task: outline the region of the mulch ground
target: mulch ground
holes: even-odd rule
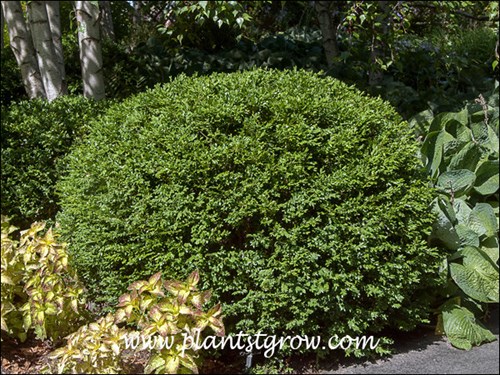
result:
[[[7,337],[2,339],[1,348],[1,374],[40,374],[41,370],[48,362],[48,356],[55,348],[50,341],[42,341],[31,338],[22,343],[15,339]],[[200,370],[201,374],[222,374],[243,373],[242,361],[238,357],[233,358],[219,359],[207,359]],[[134,374],[144,373],[144,368],[148,360],[148,352],[141,352],[126,356],[125,366],[127,373]]]

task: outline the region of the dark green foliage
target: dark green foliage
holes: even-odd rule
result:
[[[494,82],[495,73],[492,67],[494,56],[497,35],[492,29],[482,28],[474,30],[468,30],[452,35],[437,33],[424,38],[410,35],[405,35],[395,44],[394,61],[386,73],[385,79],[380,86],[371,89],[375,94],[379,94],[398,108],[399,113],[406,117],[410,117],[430,107],[437,113],[448,111],[459,111],[467,101],[472,100],[481,93],[487,93]]]
[[[103,102],[99,103],[79,97],[61,97],[51,103],[39,100],[24,101],[19,103],[12,103],[9,107],[2,111],[1,126],[1,176],[2,192],[1,197],[2,213],[12,217],[12,222],[19,226],[24,226],[33,221],[53,218],[58,209],[57,199],[55,195],[55,183],[66,167],[62,161],[75,139],[79,138],[86,130],[86,125],[109,105]]]
[[[197,77],[180,76],[169,84],[141,94],[111,108],[104,117],[94,123],[90,135],[69,155],[70,172],[60,183],[62,210],[58,216],[80,273],[97,303],[110,303],[131,281],[161,271],[167,277],[184,276],[196,268],[205,275],[205,287],[214,291],[214,298],[222,301],[227,330],[304,333],[321,335],[374,332],[390,326],[408,330],[427,318],[429,291],[436,287],[438,264],[443,258],[425,243],[433,220],[428,208],[433,196],[426,183],[422,166],[416,157],[417,147],[409,134],[407,126],[386,102],[368,97],[338,81],[302,71],[253,70],[248,72]]]
[[[2,106],[8,106],[13,101],[23,99],[27,99],[27,95],[22,83],[20,70],[13,53],[10,47],[4,47],[1,51],[0,65],[1,69],[0,98]]]
[[[131,52],[123,46],[111,43],[104,43],[104,66],[108,92],[110,96],[123,98],[152,87],[156,84],[168,82],[174,77],[182,73],[189,75],[197,74],[202,75],[217,72],[230,72],[247,70],[258,67],[265,68],[290,69],[294,67],[308,69],[316,72],[326,67],[326,63],[321,43],[321,36],[320,31],[307,28],[293,28],[284,33],[263,37],[257,42],[243,38],[230,48],[215,50],[205,50],[187,47],[178,48],[169,46],[164,37],[158,36],[149,37],[146,41],[138,43]]]

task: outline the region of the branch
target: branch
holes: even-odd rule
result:
[[[483,22],[488,21],[490,20],[489,16],[483,16],[485,15],[479,16],[473,15],[462,10],[449,10],[449,12],[470,19]],[[414,3],[415,8],[426,8],[435,10],[439,10],[441,8],[434,5],[435,4],[421,3]]]

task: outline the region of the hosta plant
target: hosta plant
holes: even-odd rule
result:
[[[441,307],[438,327],[438,331],[445,332],[453,346],[469,350],[473,345],[495,340],[494,335],[482,326],[479,319],[474,316],[484,312],[485,304],[499,302],[499,271],[498,266],[499,252],[498,229],[499,149],[498,82],[496,88],[488,101],[481,96],[472,104],[457,113],[444,113],[434,116],[428,112],[419,115],[413,122],[420,130],[429,128],[421,150],[428,172],[440,194],[433,202],[433,209],[438,217],[430,240],[441,245],[453,252],[444,263],[443,271],[447,273],[449,280],[448,297],[452,297]]]
[[[208,326],[219,336],[223,336],[225,332],[221,317],[221,309],[219,304],[204,312],[203,307],[210,297],[210,293],[198,291],[196,286],[199,280],[199,272],[193,272],[185,282],[173,281],[163,281],[159,272],[147,280],[134,282],[128,288],[130,292],[123,295],[119,298],[118,308],[114,315],[110,314],[94,323],[82,327],[75,333],[69,336],[66,346],[55,351],[50,357],[52,361],[45,370],[60,373],[117,373],[126,368],[126,350],[134,352],[151,349],[151,354],[144,370],[148,373],[176,373],[183,372],[198,373],[197,347],[193,345],[192,339],[198,336]]]
[[[6,217],[2,215],[2,331],[15,336],[24,341],[30,330],[34,330],[37,338],[43,340],[47,338],[57,341],[72,331],[74,326],[80,324],[85,319],[86,315],[83,308],[85,303],[83,296],[84,291],[75,274],[68,263],[67,244],[57,242],[57,235],[50,229],[41,235],[46,223],[39,222],[32,224],[31,228],[20,232],[20,241],[15,241],[12,237],[16,228],[10,225]]]

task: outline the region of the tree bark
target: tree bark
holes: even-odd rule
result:
[[[102,36],[103,38],[112,40],[113,41],[115,40],[115,36],[112,17],[110,1],[99,1],[100,13],[100,17]]]
[[[45,98],[45,92],[31,36],[27,29],[20,1],[2,1],[1,4],[8,30],[10,42],[10,46],[16,58],[16,60],[20,68],[24,87],[30,99],[39,98]]]
[[[337,30],[340,20],[338,16],[333,15],[333,10],[337,10],[340,5],[335,2],[329,1],[315,1],[314,3],[323,39],[323,45],[328,66],[328,67],[332,67],[336,57],[339,55],[339,51],[337,41]]]
[[[1,28],[1,46],[0,46],[3,51],[4,45],[4,21],[3,10],[0,6],[0,10]]]
[[[141,1],[133,1],[133,5],[134,9],[132,23],[136,26],[140,25],[142,23],[141,8],[142,6]]]
[[[46,6],[49,24],[56,58],[57,63],[62,82],[62,93],[63,95],[67,94],[67,86],[65,70],[63,49],[62,44],[62,35],[60,23],[60,6],[59,1],[47,1]]]
[[[47,99],[49,102],[62,95],[63,91],[62,80],[51,33],[45,1],[30,1],[27,6],[31,33],[40,71],[44,85]]]
[[[381,20],[381,27],[380,34],[377,39],[378,30],[374,27],[372,27],[372,39],[370,49],[370,53],[371,67],[369,73],[369,85],[376,85],[380,84],[383,78],[383,72],[381,67],[379,61],[384,61],[386,57],[386,48],[384,48],[381,38],[387,39],[390,31],[390,27],[388,23],[390,23],[390,10],[387,1],[378,1],[376,5],[380,8]]]
[[[98,100],[105,98],[105,92],[102,56],[99,21],[99,8],[91,1],[75,1],[76,13],[76,17],[78,24],[78,32],[80,48],[80,58],[82,73],[84,96]]]

